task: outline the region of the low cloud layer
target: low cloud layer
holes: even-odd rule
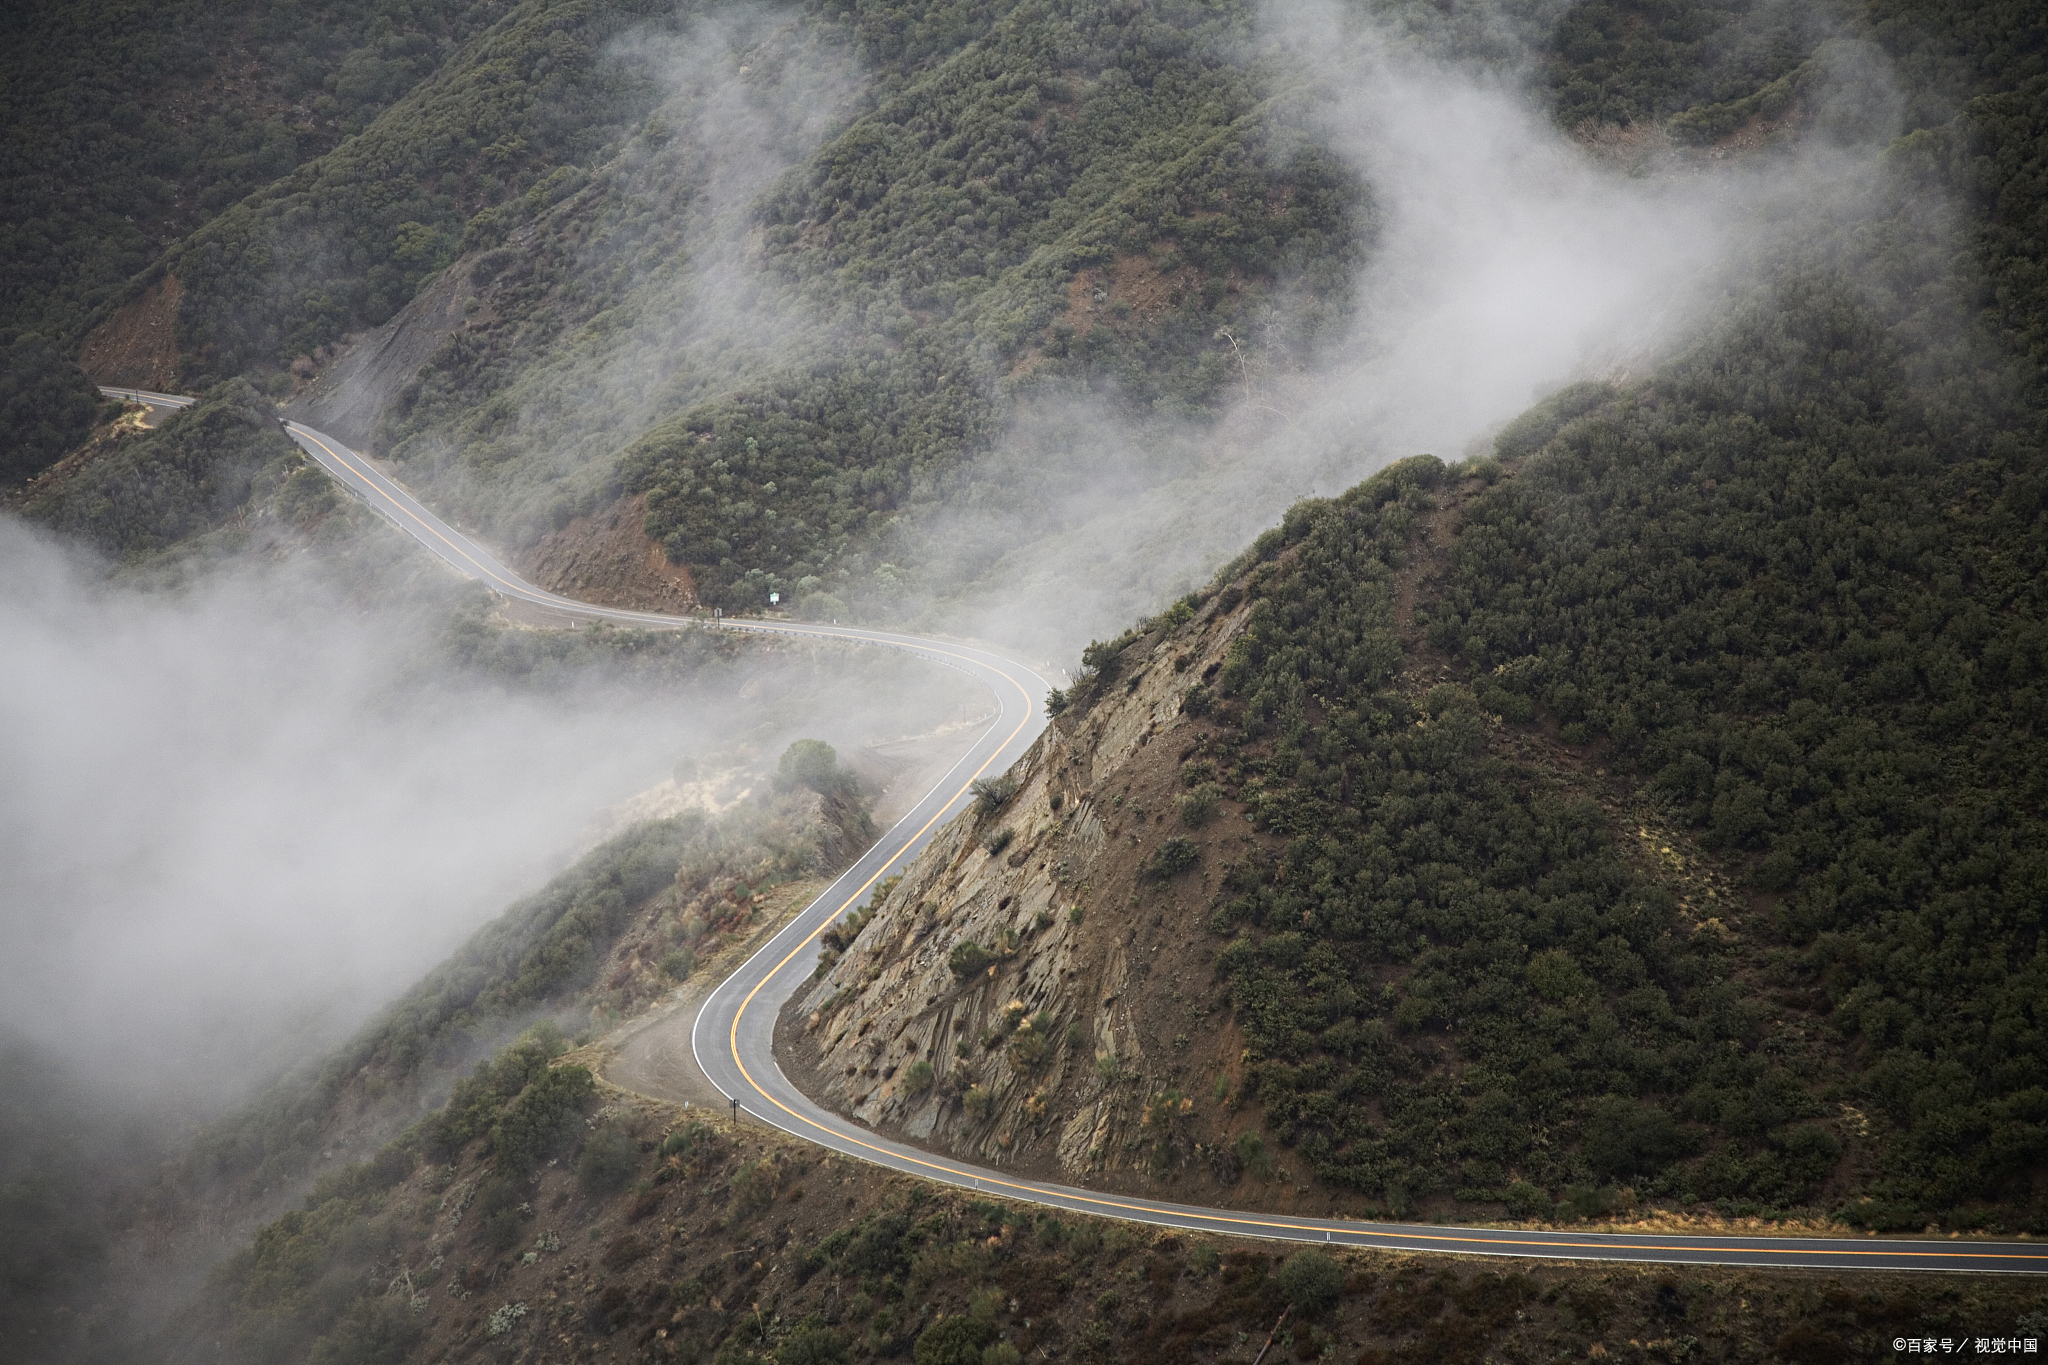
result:
[[[706,752],[745,732],[758,746],[813,732],[844,746],[925,723],[932,709],[912,678],[863,712],[855,686],[795,695],[784,683],[759,689],[778,705],[748,703],[746,674],[725,674],[718,693],[593,675],[554,695],[436,677],[417,665],[418,629],[398,612],[365,612],[307,576],[273,565],[171,597],[110,590],[56,546],[17,522],[0,519],[0,773],[0,1031],[29,1039],[140,1102],[205,1110],[355,1024],[443,958],[464,936],[567,862],[599,809],[665,778],[679,755]],[[933,683],[956,712],[958,680],[948,672]]]
[[[1878,153],[1896,130],[1898,104],[1879,53],[1841,39],[1822,45],[1797,148],[1745,158],[1663,157],[1647,169],[1600,157],[1555,126],[1515,63],[1452,64],[1321,0],[1277,0],[1265,8],[1259,41],[1244,59],[1267,65],[1317,138],[1354,168],[1371,195],[1376,234],[1356,287],[1357,309],[1349,333],[1309,363],[1242,337],[1245,381],[1230,410],[1213,429],[1133,422],[1101,403],[1038,398],[1016,411],[1003,443],[974,471],[977,482],[1023,494],[1024,515],[952,510],[904,529],[897,563],[932,562],[930,618],[1062,655],[1199,583],[1302,496],[1336,494],[1392,460],[1427,451],[1451,462],[1486,449],[1491,433],[1543,395],[1575,380],[1638,380],[1701,333],[1781,255],[1804,250],[1858,213],[1882,175]]]

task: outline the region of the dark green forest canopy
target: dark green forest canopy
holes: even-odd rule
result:
[[[278,366],[338,338],[347,328],[384,323],[413,296],[422,282],[453,259],[474,216],[509,203],[515,212],[532,207],[535,187],[553,172],[586,163],[652,101],[652,83],[644,69],[599,58],[599,49],[630,26],[667,12],[665,5],[600,5],[591,0],[528,0],[400,99],[392,109],[334,151],[243,201],[180,244],[166,259],[188,290],[178,320],[181,361],[190,382]],[[484,217],[478,230],[503,230],[505,213]]]
[[[134,560],[219,527],[247,502],[259,476],[267,470],[275,481],[304,462],[260,396],[247,382],[236,378],[217,386],[154,430],[121,433],[108,450],[61,484],[40,489],[21,506],[21,514],[90,545],[111,558]]]
[[[24,0],[0,10],[0,328],[29,325],[68,340],[168,245],[243,198],[358,131],[508,8],[507,0],[177,0],[143,5],[111,0]]]
[[[82,442],[103,412],[103,400],[82,372],[48,339],[33,332],[0,330],[0,486],[15,484],[33,476]]]
[[[2040,954],[2042,906],[2048,903],[2048,746],[2040,732],[2048,635],[2041,585],[2048,568],[2048,463],[2036,432],[1948,429],[1920,398],[1886,337],[1852,295],[1814,289],[1744,321],[1727,341],[1634,397],[1568,427],[1514,479],[1471,509],[1435,638],[1506,692],[1533,699],[1588,739],[1599,738],[1772,902],[1787,981],[1815,991],[1857,1074],[1846,1092],[1896,1125],[1873,1191],[1905,1211],[2017,1196],[2008,1184],[2048,1155],[2048,963]]]
[[[764,372],[672,381],[676,405],[626,450],[616,481],[587,479],[580,460],[523,448],[560,407],[554,392],[519,387],[548,348],[551,366],[584,352],[595,366],[637,316],[633,289],[684,251],[698,158],[662,113],[614,162],[571,184],[516,245],[487,253],[472,276],[496,321],[458,336],[403,396],[384,433],[400,456],[463,470],[447,486],[475,490],[480,472],[519,493],[509,534],[535,534],[623,491],[648,493],[648,529],[692,569],[705,602],[735,606],[842,582],[850,563],[902,510],[938,501],[959,459],[995,438],[1007,393],[1048,384],[1100,389],[1143,411],[1205,412],[1230,377],[1217,329],[1248,317],[1283,279],[1310,303],[1277,343],[1309,346],[1349,305],[1349,281],[1366,221],[1361,190],[1263,91],[1261,74],[1219,56],[1244,35],[1247,8],[1176,6],[1131,13],[1022,6],[987,24],[964,49],[910,59],[875,54],[868,105],[749,212],[760,230],[759,283],[744,305],[810,319]],[[1143,308],[1110,296],[1119,278],[1157,283]],[[845,41],[844,24],[820,19],[819,42]]]
[[[1216,56],[1245,26],[1243,9],[1169,5],[1135,12],[1017,8],[965,52],[900,87],[825,150],[766,207],[772,266],[865,323],[868,335],[810,371],[685,412],[627,454],[625,486],[648,491],[648,531],[695,571],[705,600],[737,605],[844,575],[846,557],[901,511],[936,502],[954,465],[999,430],[1003,395],[1042,385],[1099,390],[1143,411],[1206,413],[1232,378],[1217,331],[1245,319],[1283,279],[1312,301],[1289,342],[1307,347],[1349,306],[1349,277],[1366,224],[1361,187],[1296,129],[1253,71]],[[1131,318],[1108,295],[1112,276],[1135,268],[1161,279],[1162,308]],[[1076,309],[1070,291],[1087,270],[1092,294]]]

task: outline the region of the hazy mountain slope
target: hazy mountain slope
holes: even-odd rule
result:
[[[68,341],[172,243],[245,196],[354,133],[508,8],[498,0],[395,4],[342,0],[284,4],[212,3],[119,4],[106,0],[24,0],[0,18],[0,327],[29,327]]]
[[[940,552],[929,528],[896,545],[892,527],[942,521],[953,507],[1034,497],[1028,488],[962,465],[1003,438],[1021,395],[1069,406],[1092,395],[1137,438],[1201,443],[1172,427],[1257,399],[1258,374],[1312,365],[1356,305],[1356,271],[1372,247],[1372,210],[1357,166],[1332,154],[1324,90],[1272,46],[1273,16],[1248,5],[1126,11],[1028,6],[659,12],[644,7],[529,1],[446,56],[430,77],[343,145],[221,215],[159,262],[176,276],[179,349],[189,382],[243,372],[286,394],[329,362],[344,337],[388,320],[440,269],[445,308],[468,316],[401,394],[381,437],[417,482],[518,552],[572,519],[641,493],[648,530],[709,603],[738,608],[775,591],[829,613],[859,596],[894,605],[906,555]],[[1712,130],[1762,99],[1771,130],[1798,125],[1830,64],[1823,50],[1855,16],[1800,19],[1771,6],[1661,8],[1648,22],[1601,6],[1525,6],[1495,15],[1382,6],[1374,21],[1451,61],[1515,70],[1535,50],[1568,122],[1612,118]],[[1593,39],[1617,27],[1656,40],[1621,53]]]

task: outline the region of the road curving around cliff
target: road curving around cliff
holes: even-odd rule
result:
[[[988,688],[999,707],[997,718],[944,778],[847,871],[706,997],[688,1033],[696,1064],[724,1097],[760,1121],[851,1158],[969,1190],[1080,1214],[1112,1217],[1166,1228],[1342,1247],[1557,1260],[1623,1261],[1846,1271],[1897,1270],[2048,1274],[2048,1244],[1952,1238],[1835,1238],[1692,1236],[1655,1233],[1595,1233],[1372,1223],[1198,1207],[1107,1194],[1026,1179],[950,1159],[884,1138],[815,1104],[787,1079],[773,1055],[774,1025],[784,1003],[813,974],[822,932],[905,865],[971,801],[973,780],[1002,772],[1028,749],[1044,726],[1045,679],[1025,665],[964,643],[826,624],[727,620],[719,628],[826,638],[902,650],[970,674]],[[560,596],[530,585],[480,545],[435,516],[359,453],[301,423],[284,423],[286,434],[345,487],[459,572],[483,582],[502,597],[574,617],[653,629],[710,628],[701,620],[604,607]],[[101,392],[163,409],[189,406],[190,397],[105,387]]]

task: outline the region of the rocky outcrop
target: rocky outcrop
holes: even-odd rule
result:
[[[1202,1137],[1213,1149],[1234,1115],[1214,1098],[1240,1063],[1241,1041],[1213,989],[1206,907],[1224,866],[1257,838],[1231,809],[1184,828],[1175,811],[1185,764],[1206,746],[1202,727],[1182,711],[1188,693],[1216,670],[1245,617],[1213,602],[1177,628],[1161,623],[1123,650],[1085,714],[1060,716],[1011,774],[1016,790],[994,810],[969,811],[935,840],[872,910],[837,932],[852,939],[792,1001],[782,1025],[789,1075],[822,1102],[867,1124],[958,1155],[1063,1177],[1200,1167]],[[1158,850],[1171,839],[1193,849],[1194,866],[1165,876]]]

